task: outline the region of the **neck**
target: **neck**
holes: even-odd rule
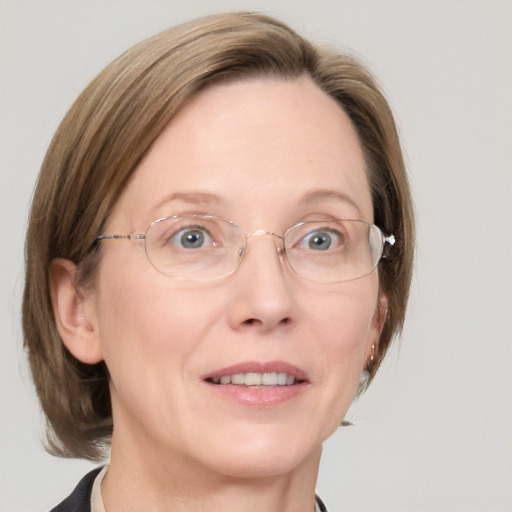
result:
[[[147,512],[190,512],[195,511],[226,512],[243,510],[249,512],[314,512],[315,488],[321,451],[320,446],[296,466],[285,472],[274,474],[270,468],[266,474],[252,475],[242,477],[224,474],[217,469],[211,469],[178,453],[170,453],[163,456],[160,450],[153,458],[146,448],[131,450],[126,448],[126,443],[119,443],[114,433],[112,440],[111,461],[102,486],[102,493],[106,512],[127,512],[143,510]]]

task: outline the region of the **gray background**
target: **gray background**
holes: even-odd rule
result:
[[[21,350],[19,307],[23,280],[22,249],[27,210],[38,167],[57,124],[78,93],[101,68],[133,43],[173,24],[202,14],[235,9],[260,10],[283,19],[308,37],[355,50],[378,76],[396,113],[407,156],[418,216],[418,256],[409,317],[402,337],[373,387],[353,408],[349,416],[357,426],[340,430],[326,443],[318,490],[332,511],[512,511],[512,387],[510,373],[512,365],[512,211],[512,2],[503,0],[459,1],[364,0],[357,1],[147,1],[4,0],[0,5],[0,94],[1,348],[1,480],[0,510],[7,512],[46,511],[66,495],[91,465],[85,462],[60,460],[45,454],[40,445],[43,423]]]

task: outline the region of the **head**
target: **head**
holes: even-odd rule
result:
[[[414,229],[409,188],[393,117],[386,101],[371,75],[351,56],[316,47],[276,20],[253,13],[235,13],[199,19],[164,32],[133,47],[110,65],[86,88],[64,118],[49,148],[41,170],[33,202],[26,243],[26,280],[23,308],[23,323],[25,342],[37,391],[49,424],[49,442],[52,452],[66,456],[100,459],[112,433],[112,408],[108,366],[101,357],[76,357],[64,343],[55,319],[51,288],[51,268],[56,259],[69,261],[76,290],[88,291],[97,289],[105,254],[104,245],[93,242],[98,236],[111,233],[127,200],[145,165],[152,159],[173,125],[201,106],[205,98],[214,99],[224,87],[231,87],[235,94],[252,94],[250,84],[306,83],[315,86],[335,107],[339,106],[352,127],[361,151],[368,188],[372,221],[386,233],[395,235],[396,243],[379,265],[375,275],[378,282],[378,336],[367,366],[371,381],[404,319],[412,268]],[[241,224],[244,219],[231,218]]]

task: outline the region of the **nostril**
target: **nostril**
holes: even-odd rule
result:
[[[246,328],[259,330],[260,329],[266,330],[266,322],[263,321],[257,318],[249,318],[244,321],[242,325],[246,327]],[[288,316],[283,318],[273,325],[276,326],[287,327],[292,323],[292,319]]]

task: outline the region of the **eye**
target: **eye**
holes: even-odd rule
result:
[[[305,249],[310,249],[314,251],[325,251],[338,248],[341,244],[341,235],[338,231],[323,229],[313,231],[302,238],[297,245],[298,248]]]
[[[172,235],[169,239],[168,243],[186,249],[196,249],[208,246],[214,246],[215,244],[207,229],[201,226],[188,226],[181,229],[172,234]]]

